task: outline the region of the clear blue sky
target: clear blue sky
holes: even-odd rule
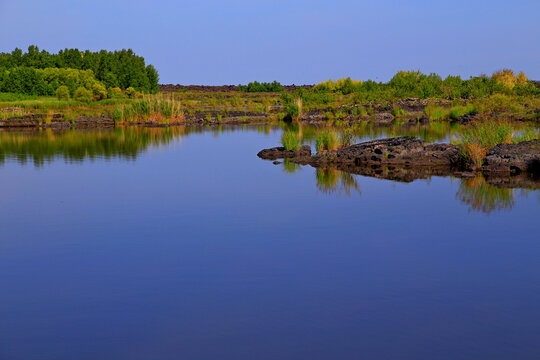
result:
[[[420,69],[424,72],[436,72],[442,75],[457,74],[467,77],[496,70],[503,67],[526,71],[530,78],[540,80],[540,0],[488,1],[473,0],[437,1],[418,0],[402,1],[336,1],[253,0],[143,1],[98,0],[86,1],[60,0],[0,0],[0,51],[10,51],[16,47],[26,49],[31,43],[53,52],[66,47],[93,50],[131,48],[158,68],[161,83],[204,84],[216,85],[246,83],[253,80],[266,81],[276,80],[288,84],[314,83],[325,79],[350,76],[357,79],[387,80],[399,69]]]

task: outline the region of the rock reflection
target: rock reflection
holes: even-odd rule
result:
[[[360,187],[352,174],[329,168],[325,169],[319,167],[316,171],[317,189],[324,193],[337,193],[339,194],[343,193],[349,197],[354,191],[361,195]]]

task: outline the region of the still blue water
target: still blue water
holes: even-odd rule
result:
[[[521,359],[540,359],[540,191],[508,190],[500,206],[474,207],[460,196],[461,180],[441,177],[402,183],[354,175],[354,189],[317,184],[316,170],[308,166],[289,173],[282,166],[256,158],[259,150],[279,144],[280,129],[267,133],[241,129],[217,135],[211,131],[194,133],[163,145],[149,145],[132,158],[96,156],[73,162],[56,155],[38,166],[9,155],[0,167],[0,360],[52,359]]]

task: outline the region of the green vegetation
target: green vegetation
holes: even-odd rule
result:
[[[54,55],[33,45],[31,45],[26,53],[17,48],[10,53],[0,53],[0,92],[12,92],[41,95],[53,95],[54,92],[43,93],[44,89],[39,91],[37,83],[46,88],[51,82],[44,74],[31,70],[62,69],[80,70],[93,74],[96,80],[102,83],[108,88],[118,87],[124,89],[132,86],[139,91],[152,92],[157,92],[159,76],[155,68],[151,65],[146,65],[144,58],[138,56],[130,49],[111,52],[104,50],[98,52],[82,51],[75,49],[64,49]],[[79,84],[73,85],[66,83],[69,88],[75,87]],[[11,74],[6,78],[6,72]],[[4,85],[7,81],[9,86]],[[53,92],[58,87],[54,87]],[[14,91],[14,87],[19,91]]]
[[[464,128],[461,133],[461,138],[456,142],[461,145],[463,155],[464,155],[467,160],[472,162],[475,166],[480,167],[484,158],[485,158],[488,150],[496,145],[506,143],[511,143],[513,135],[513,128],[509,123],[490,121],[483,121]]]
[[[83,87],[78,87],[80,88],[77,88],[74,94],[74,99],[81,102],[90,102],[93,100],[93,96],[92,91],[87,89]]]
[[[288,130],[284,132],[283,133],[281,137],[281,143],[286,150],[296,150],[300,148],[300,144],[301,142],[299,134],[294,131]]]
[[[471,179],[462,179],[457,194],[457,198],[463,203],[469,205],[472,210],[479,211],[489,214],[495,211],[503,210],[512,208],[514,204],[514,194],[512,189],[501,187],[492,186],[486,182],[483,176],[479,176]]]
[[[70,92],[68,87],[64,85],[63,85],[59,87],[58,88],[56,91],[56,96],[58,99],[59,100],[69,100],[70,96]]]
[[[341,78],[334,82],[331,78],[327,81],[322,82],[315,85],[314,90],[320,92],[338,92],[345,95],[349,94],[355,91],[360,90],[362,82],[358,80],[353,80],[349,77],[347,78]]]
[[[396,105],[394,105],[392,109],[392,115],[396,117],[401,116],[406,114],[406,111],[402,109]]]
[[[328,129],[323,130],[319,131],[315,139],[316,143],[316,149],[318,153],[324,150],[336,150],[339,144],[339,140],[338,136],[336,132]]]
[[[245,85],[238,85],[238,90],[244,92],[280,92],[284,90],[283,86],[278,82],[276,81],[271,82],[273,83],[265,83],[267,82],[260,83],[256,81],[252,82],[250,82],[247,86]]]
[[[179,103],[172,98],[167,98],[160,96],[148,96],[142,99],[133,101],[126,105],[114,109],[111,116],[116,122],[122,121],[127,122],[153,122],[163,124],[178,123],[184,121],[184,114]]]
[[[346,196],[350,196],[353,191],[361,195],[360,188],[354,176],[348,173],[340,171],[333,169],[329,169],[317,168],[315,174],[317,183],[317,187],[321,192],[326,193],[345,193]]]
[[[364,82],[348,78],[339,80],[335,82],[331,80],[319,83],[314,88],[314,92],[336,92],[345,95],[354,93],[357,99],[366,100],[385,100],[403,98],[423,98],[474,99],[499,93],[534,96],[540,93],[533,83],[528,81],[526,75],[521,73],[514,77],[512,70],[504,70],[494,73],[492,77],[483,76],[473,77],[467,80],[463,80],[458,76],[449,76],[444,79],[436,74],[425,75],[419,71],[399,71],[388,83],[376,82],[369,80]],[[504,72],[503,77],[499,74]]]

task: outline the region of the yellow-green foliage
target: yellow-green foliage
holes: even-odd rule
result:
[[[103,85],[99,83],[95,83],[92,87],[92,91],[94,96],[94,100],[101,100],[107,98],[107,91],[104,85]]]
[[[56,90],[56,95],[59,101],[60,100],[69,100],[70,96],[69,88],[67,86],[63,85]]]
[[[515,97],[503,94],[494,94],[480,102],[480,106],[481,112],[488,114],[494,112],[498,113],[501,112],[508,112],[515,113],[523,111],[523,107],[517,102]]]
[[[359,80],[354,80],[349,77],[347,78],[341,78],[336,81],[330,79],[326,81],[321,82],[314,86],[314,90],[318,91],[322,91],[341,92],[344,94],[348,94],[354,91],[355,88],[363,83]]]
[[[499,83],[510,89],[514,88],[515,85],[526,85],[528,81],[527,76],[523,72],[519,72],[516,77],[511,69],[503,69],[497,71],[492,74],[492,78],[496,80]]]
[[[520,71],[516,77],[516,81],[518,85],[526,85],[528,81],[528,79],[525,73],[521,71],[521,73]]]
[[[87,89],[83,87],[78,87],[80,88],[77,88],[74,94],[74,98],[76,101],[85,102],[91,102],[93,99],[93,95],[92,91]]]

